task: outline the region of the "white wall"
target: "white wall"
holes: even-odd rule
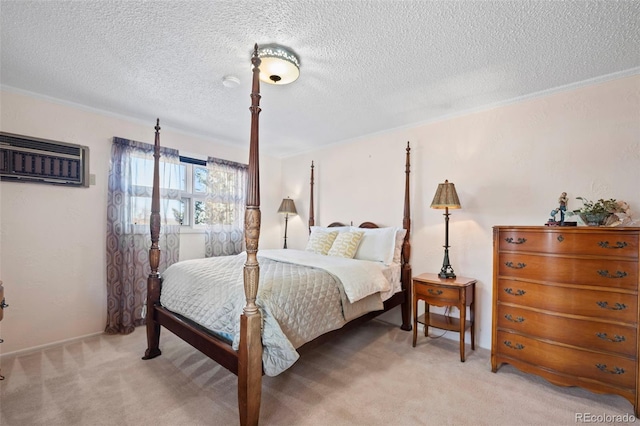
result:
[[[107,181],[112,137],[117,136],[153,144],[155,121],[140,123],[38,99],[29,96],[3,91],[0,97],[1,131],[90,146],[90,172],[96,175],[96,185],[88,188],[67,188],[48,185],[5,182],[0,183],[0,278],[4,283],[6,300],[10,304],[0,325],[0,335],[5,340],[0,349],[5,354],[103,331],[106,323],[106,219]],[[281,218],[275,213],[281,200],[281,160],[262,155],[261,161],[261,192],[262,228],[260,248],[272,248],[280,246]],[[248,149],[240,149],[162,129],[160,144],[187,152],[213,156],[243,163],[248,162]],[[181,255],[183,259],[204,256],[203,234],[189,234],[181,236]],[[248,142],[250,115],[247,111],[247,138]]]
[[[574,197],[625,199],[640,216],[640,75],[588,86],[435,123],[392,131],[292,157],[283,160],[283,193],[294,198],[300,215],[289,222],[289,248],[303,248],[307,239],[309,164],[315,160],[316,225],[326,225],[334,221],[359,223],[367,220],[388,226],[402,226],[405,152],[407,141],[411,142],[412,262],[414,275],[426,272],[439,272],[443,259],[444,227],[443,211],[429,208],[438,184],[447,179],[455,184],[462,206],[462,210],[452,210],[450,220],[450,261],[457,275],[478,278],[476,312],[478,345],[489,349],[491,341],[492,251],[492,227],[496,225],[544,225],[561,192],[566,191],[570,199],[569,210],[579,208],[582,204]],[[447,337],[457,339],[457,334],[448,332]]]

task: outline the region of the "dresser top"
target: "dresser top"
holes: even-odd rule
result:
[[[508,225],[503,225],[501,226],[494,226],[493,229],[502,230],[507,230],[511,229],[544,232],[621,232],[636,232],[640,231],[640,227],[617,227],[595,226],[530,226]]]

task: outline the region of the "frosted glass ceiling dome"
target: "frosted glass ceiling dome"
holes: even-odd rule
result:
[[[298,57],[287,48],[277,45],[268,45],[258,49],[258,53],[261,60],[260,71],[260,80],[269,84],[284,85],[294,82],[299,77],[300,73],[299,68],[300,66]]]

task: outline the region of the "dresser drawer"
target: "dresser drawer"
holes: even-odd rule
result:
[[[635,379],[637,363],[634,359],[560,346],[513,333],[502,331],[497,331],[497,340],[494,345],[498,353],[506,357],[511,357],[541,367],[577,377],[593,380],[629,389],[635,389]]]
[[[511,277],[523,279],[541,280],[549,282],[599,286],[613,288],[638,289],[638,262],[615,259],[581,258],[576,258],[556,256],[545,256],[532,254],[510,253],[502,253],[498,262],[498,274],[502,277]]]
[[[499,304],[506,303],[535,308],[571,315],[578,315],[626,323],[636,325],[638,315],[637,294],[570,288],[503,279],[499,279],[495,296]]]
[[[637,339],[635,326],[626,326],[596,321],[577,319],[555,314],[550,314],[508,305],[499,305],[497,317],[497,325],[499,329],[509,329],[519,333],[579,347],[606,351],[616,354],[624,354],[630,357],[636,357],[636,345]]]
[[[575,230],[557,230],[542,232],[516,230],[506,230],[500,232],[499,251],[520,251],[563,254],[567,254],[627,257],[631,259],[638,259],[639,243],[637,233],[587,232],[579,232]]]

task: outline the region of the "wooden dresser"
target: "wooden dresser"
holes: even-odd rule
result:
[[[639,278],[640,228],[498,226],[494,229],[493,303],[492,350],[491,355],[492,371],[496,372],[502,363],[508,363],[523,371],[536,374],[558,385],[583,387],[598,393],[620,394],[633,404],[635,417],[640,417],[638,390],[640,386],[639,359]]]

